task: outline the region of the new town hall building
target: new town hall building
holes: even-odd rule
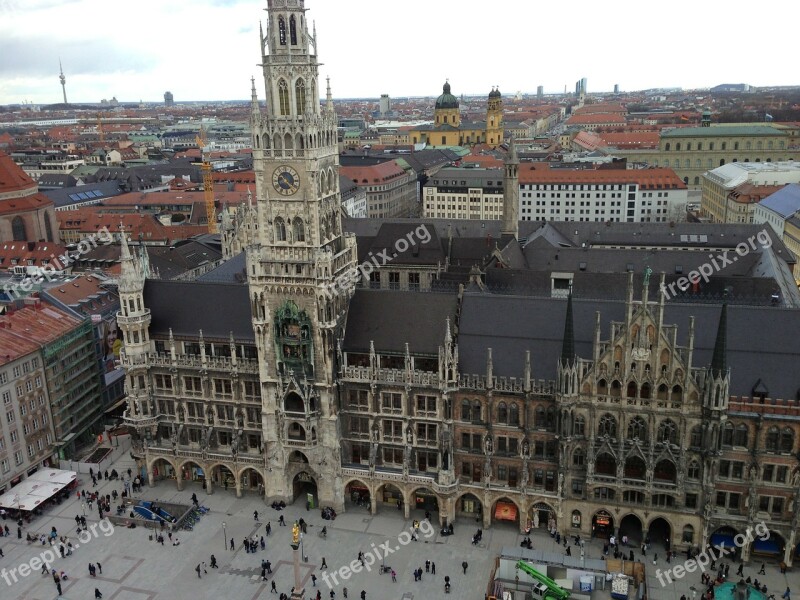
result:
[[[443,523],[478,518],[487,527],[501,522],[595,536],[623,535],[684,548],[731,537],[764,520],[773,534],[769,541],[747,544],[742,556],[762,553],[790,562],[798,544],[797,502],[800,497],[800,344],[796,337],[800,298],[790,272],[795,261],[774,235],[755,243],[756,226],[649,223],[519,223],[518,160],[512,151],[504,167],[504,189],[509,191],[502,221],[342,220],[335,119],[330,91],[324,107],[317,102],[319,85],[315,39],[308,31],[302,0],[269,0],[269,24],[262,37],[266,110],[260,109],[253,86],[252,120],[257,202],[223,224],[226,252],[245,250],[195,281],[148,280],[146,262],[124,242],[119,285],[128,406],[126,420],[135,435],[134,451],[148,479],[174,478],[179,489],[202,483],[210,494],[220,487],[290,501],[299,497],[342,510],[358,499],[368,501],[371,511],[430,509]],[[684,275],[709,262],[709,254],[733,253],[744,242],[746,254],[705,281],[687,284]]]

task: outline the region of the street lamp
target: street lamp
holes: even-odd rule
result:
[[[225,550],[227,550],[228,546],[227,542],[226,527],[226,523],[224,522],[222,522],[223,535],[224,537]]]
[[[304,549],[303,542],[304,534],[300,532],[299,538],[300,536],[301,555],[303,559],[303,562],[308,562],[306,555],[304,553]]]

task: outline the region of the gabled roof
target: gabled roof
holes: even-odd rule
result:
[[[791,184],[784,187],[761,201],[760,206],[778,214],[785,219],[800,211],[800,184]]]

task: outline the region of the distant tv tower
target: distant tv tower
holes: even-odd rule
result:
[[[62,88],[63,96],[63,101],[65,105],[68,104],[67,99],[65,85],[66,80],[65,76],[63,72],[63,68],[60,59],[59,61],[60,73],[59,77]]]

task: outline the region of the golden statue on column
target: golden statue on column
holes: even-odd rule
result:
[[[292,543],[295,544],[299,544],[300,534],[300,528],[297,522],[296,521],[293,525],[292,530],[292,539],[293,539]]]

